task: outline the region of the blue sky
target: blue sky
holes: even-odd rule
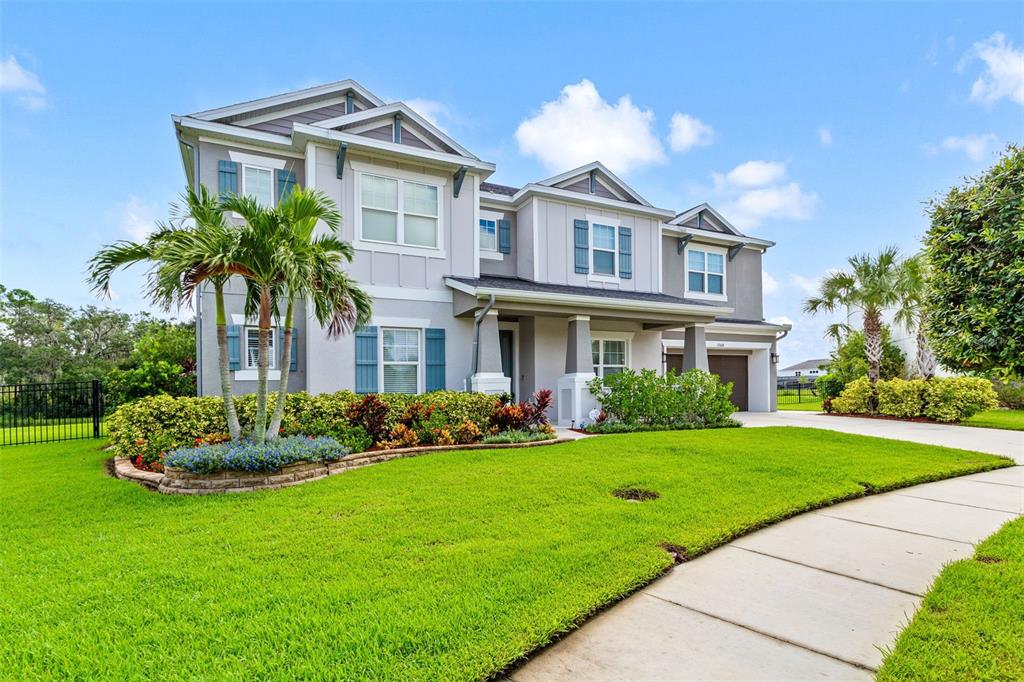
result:
[[[75,305],[95,302],[82,283],[83,263],[99,245],[145,232],[184,185],[170,117],[342,78],[354,78],[387,100],[408,100],[477,155],[498,165],[493,181],[515,184],[541,179],[597,155],[656,205],[681,210],[707,200],[752,234],[779,242],[766,256],[766,317],[791,320],[796,327],[781,349],[784,363],[828,353],[820,332],[826,321],[803,318],[799,303],[821,275],[853,253],[892,243],[913,252],[927,226],[922,204],[942,190],[989,165],[1002,145],[1024,140],[1024,4],[999,4],[814,5],[674,4],[416,4],[412,5],[66,4],[3,2],[0,10],[0,282]],[[116,307],[145,309],[138,272],[115,279]]]

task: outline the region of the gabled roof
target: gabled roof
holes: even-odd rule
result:
[[[208,121],[214,121],[248,115],[254,116],[263,111],[294,105],[307,101],[312,102],[344,94],[351,91],[376,108],[385,102],[354,80],[347,79],[318,86],[303,89],[191,114],[190,118]]]
[[[321,128],[342,130],[355,125],[369,123],[379,119],[392,119],[396,113],[401,113],[403,117],[412,121],[419,127],[448,146],[452,152],[476,159],[478,158],[435,125],[429,121],[403,102],[396,102],[370,109],[323,120],[312,124]]]
[[[668,221],[669,225],[681,226],[695,218],[699,218],[705,212],[711,215],[721,226],[727,233],[737,236],[746,236],[736,228],[722,215],[708,203],[703,203],[692,208],[677,214],[672,220]]]
[[[653,206],[637,192],[613,173],[599,161],[592,162],[547,179],[537,182],[538,185],[550,187],[562,187],[573,184],[575,180],[589,178],[590,173],[594,172],[597,179],[615,195],[621,200],[637,203],[647,207]]]
[[[808,370],[819,369],[822,365],[827,365],[831,362],[831,358],[822,358],[818,359],[807,360],[778,370],[780,372],[784,372],[802,370]]]

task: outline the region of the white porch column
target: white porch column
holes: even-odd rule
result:
[[[598,404],[587,388],[587,383],[594,378],[591,344],[590,316],[578,315],[568,319],[565,374],[558,379],[556,400],[557,404],[558,423],[561,427],[589,421],[589,413]]]
[[[470,391],[492,394],[500,394],[511,391],[511,379],[505,376],[502,369],[498,329],[498,313],[497,309],[491,309],[480,322],[477,370],[470,378]]]
[[[684,346],[683,369],[685,371],[696,368],[705,371],[709,370],[705,338],[705,329],[703,325],[698,325],[694,324],[684,328]]]

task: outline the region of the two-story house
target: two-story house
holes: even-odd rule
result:
[[[290,389],[307,391],[418,392],[441,389],[512,393],[525,397],[541,387],[554,389],[558,422],[584,421],[595,403],[586,388],[587,380],[628,368],[657,370],[703,368],[734,382],[733,400],[741,410],[774,410],[775,342],[788,327],[766,323],[762,314],[761,258],[772,242],[743,235],[706,203],[681,213],[655,207],[598,161],[519,188],[490,183],[495,164],[483,161],[402,102],[386,103],[357,83],[349,80],[173,118],[187,180],[220,191],[251,195],[271,206],[295,184],[321,189],[337,203],[343,215],[341,234],[356,250],[350,271],[374,300],[372,323],[350,335],[333,340],[300,309],[291,359]],[[242,285],[236,282],[228,291],[230,366],[237,391],[255,389],[257,333],[243,313]],[[200,293],[197,314],[200,394],[216,394],[219,389],[212,291]],[[270,379],[280,377],[275,363]]]

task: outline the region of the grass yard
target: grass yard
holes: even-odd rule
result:
[[[959,561],[948,566],[942,572],[909,626],[903,631],[879,672],[878,679],[882,681],[920,679],[943,680],[1024,680],[1024,518],[1007,523],[999,532],[979,544],[973,559]]]
[[[812,400],[804,400],[803,402],[795,403],[784,403],[781,398],[777,404],[778,410],[787,411],[810,411],[819,412],[823,410],[821,399],[816,398]]]
[[[18,426],[0,426],[0,445],[37,440],[79,438],[93,438],[93,424],[91,419],[56,424],[38,424]],[[100,430],[102,436],[106,434],[106,423],[101,421]]]
[[[106,476],[96,441],[0,448],[0,668],[9,678],[205,678],[478,679],[490,676],[668,569],[672,560],[659,544],[669,542],[698,555],[746,531],[801,511],[861,495],[865,489],[885,489],[1007,465],[1007,460],[988,455],[818,430],[786,427],[615,435],[542,448],[449,452],[393,461],[292,488],[243,495],[163,496]],[[625,486],[659,491],[660,499],[637,503],[614,498],[611,492]]]
[[[961,425],[1014,430],[1020,430],[1024,431],[1024,410],[995,409],[982,412],[962,422]]]

